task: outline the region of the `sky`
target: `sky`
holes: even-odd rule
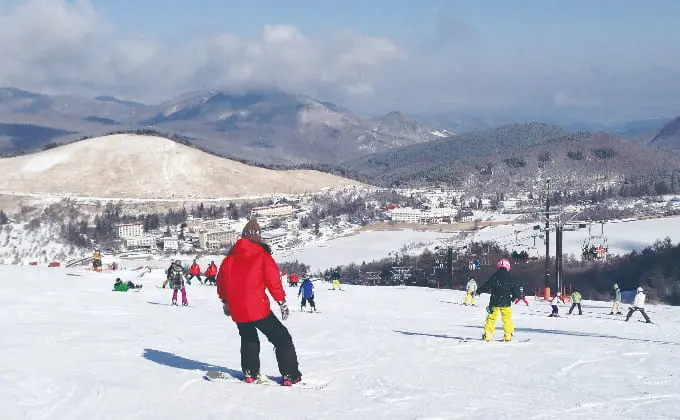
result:
[[[0,85],[48,93],[66,93],[90,96],[104,94],[156,104],[184,92],[207,89],[241,90],[266,86],[308,95],[365,112],[380,113],[396,109],[413,113],[506,113],[536,117],[553,113],[624,120],[680,115],[680,1],[674,0],[560,0],[485,1],[427,0],[252,0],[235,2],[228,0],[0,0]]]

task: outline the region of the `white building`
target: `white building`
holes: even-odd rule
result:
[[[118,237],[122,239],[142,236],[144,233],[143,224],[139,223],[128,223],[122,224],[117,225],[118,231]]]
[[[173,238],[165,237],[166,238],[162,238],[163,244],[163,250],[166,251],[177,251],[179,248],[179,241],[177,238]]]
[[[275,229],[267,231],[263,231],[261,235],[263,241],[267,244],[273,247],[282,245],[287,242],[287,231],[283,229]]]
[[[123,239],[123,242],[126,248],[130,249],[141,248],[156,248],[156,240],[154,237],[146,236],[138,236],[136,237],[128,237]]]
[[[396,222],[405,223],[431,224],[436,223],[451,223],[457,214],[457,210],[453,208],[435,208],[427,210],[423,210],[410,208],[396,208],[388,212],[391,219]]]
[[[238,234],[231,230],[217,230],[213,231],[208,231],[199,233],[199,244],[202,249],[221,249],[229,247],[238,240]]]
[[[251,216],[283,217],[291,216],[293,213],[293,205],[289,204],[277,204],[277,205],[258,207],[253,208],[251,211]]]
[[[420,223],[421,210],[407,207],[405,208],[395,208],[389,211],[389,215],[392,220],[396,222],[407,223]]]

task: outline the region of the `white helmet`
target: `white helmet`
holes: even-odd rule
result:
[[[644,290],[642,287],[638,287],[637,290],[638,293],[641,292],[645,291]]]

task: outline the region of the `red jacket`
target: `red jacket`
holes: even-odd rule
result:
[[[299,276],[296,274],[292,274],[290,277],[290,283],[298,283],[299,281]]]
[[[193,275],[199,275],[200,273],[200,266],[196,263],[195,263],[191,265],[190,270],[190,274]]]
[[[207,275],[205,276],[216,276],[217,274],[217,266],[213,264],[210,264],[206,270],[205,274]]]
[[[228,304],[232,319],[235,323],[252,322],[265,318],[271,313],[270,302],[265,292],[265,288],[277,302],[283,301],[286,296],[279,275],[280,271],[272,256],[259,244],[241,237],[221,264],[217,281],[217,291],[220,298]]]

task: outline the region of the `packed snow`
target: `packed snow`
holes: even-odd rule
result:
[[[0,266],[5,291],[0,311],[2,344],[0,355],[0,405],[5,419],[131,419],[135,418],[232,419],[487,419],[510,418],[548,419],[572,417],[606,419],[639,418],[672,418],[680,408],[680,308],[648,305],[648,312],[655,324],[638,323],[639,315],[626,324],[620,316],[609,316],[609,303],[584,301],[584,315],[563,316],[548,319],[549,305],[535,300],[514,307],[515,341],[485,343],[480,340],[488,295],[479,300],[477,308],[462,306],[463,292],[433,289],[345,286],[343,292],[327,290],[328,284],[316,282],[318,314],[298,313],[296,290],[287,288],[292,314],[286,322],[297,348],[303,378],[329,383],[325,389],[313,390],[206,381],[201,378],[207,369],[240,372],[239,337],[234,323],[224,316],[213,286],[188,285],[189,307],[169,307],[171,291],[157,288],[165,277],[160,269],[139,277],[137,272],[101,273],[40,267]],[[261,353],[263,374],[278,376],[273,350],[264,340]],[[144,284],[142,291],[124,293],[111,291],[115,275]],[[503,336],[499,324],[496,338]]]

